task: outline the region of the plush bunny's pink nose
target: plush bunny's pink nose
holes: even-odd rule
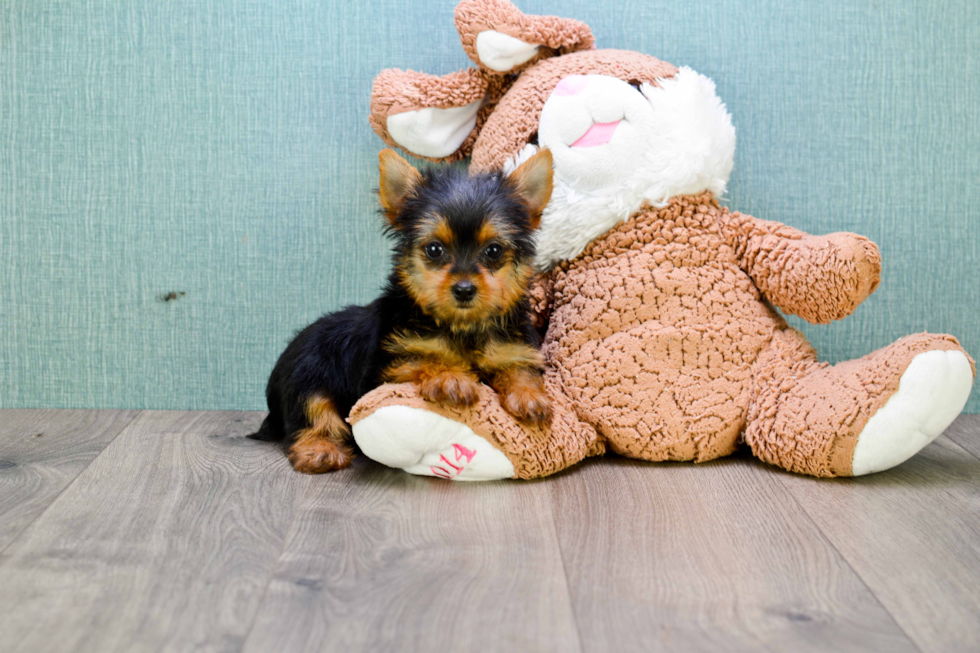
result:
[[[554,90],[554,94],[562,96],[568,96],[578,94],[584,89],[587,84],[587,78],[582,75],[572,75],[562,78]]]

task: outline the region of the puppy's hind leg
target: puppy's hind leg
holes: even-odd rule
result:
[[[312,474],[324,473],[344,468],[350,465],[353,459],[353,452],[349,444],[351,435],[349,427],[337,410],[333,401],[322,395],[316,394],[307,399],[303,405],[307,426],[297,431],[294,436],[294,441],[289,450],[288,457],[297,471]]]

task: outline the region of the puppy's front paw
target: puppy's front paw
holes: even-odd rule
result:
[[[347,449],[324,439],[302,439],[293,444],[289,449],[288,456],[296,471],[309,474],[318,474],[338,470],[349,466],[353,459],[353,454]]]
[[[518,420],[531,426],[544,427],[551,423],[552,415],[551,401],[544,390],[530,385],[520,385],[508,388],[501,398],[504,409]]]
[[[422,380],[419,384],[420,393],[424,398],[436,403],[456,407],[464,407],[472,405],[478,400],[478,382],[466,374],[452,371],[444,371]]]

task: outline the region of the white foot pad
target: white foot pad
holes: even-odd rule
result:
[[[434,476],[461,481],[480,481],[513,478],[515,471],[513,465],[504,454],[465,425],[424,409],[393,405],[382,407],[353,426],[354,439],[364,454],[377,462],[418,475]]]
[[[858,476],[889,469],[907,460],[941,434],[964,408],[972,389],[973,375],[969,361],[961,351],[935,350],[916,355],[901,377],[898,390],[870,419],[861,433],[855,448],[852,465],[852,474]]]

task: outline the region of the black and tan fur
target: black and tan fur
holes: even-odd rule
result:
[[[345,419],[356,400],[385,381],[416,383],[422,396],[436,403],[462,407],[474,403],[481,380],[497,390],[505,409],[525,423],[543,425],[551,420],[550,404],[543,387],[537,334],[529,320],[526,290],[533,273],[533,234],[551,194],[552,160],[547,149],[534,156],[507,177],[497,173],[469,176],[457,167],[419,172],[390,149],[380,153],[380,201],[388,235],[394,240],[393,268],[381,297],[366,306],[354,306],[324,316],[298,334],[276,363],[267,388],[269,415],[255,437],[262,439],[290,439],[289,458],[298,471],[316,474],[348,466],[353,458],[353,442]]]

